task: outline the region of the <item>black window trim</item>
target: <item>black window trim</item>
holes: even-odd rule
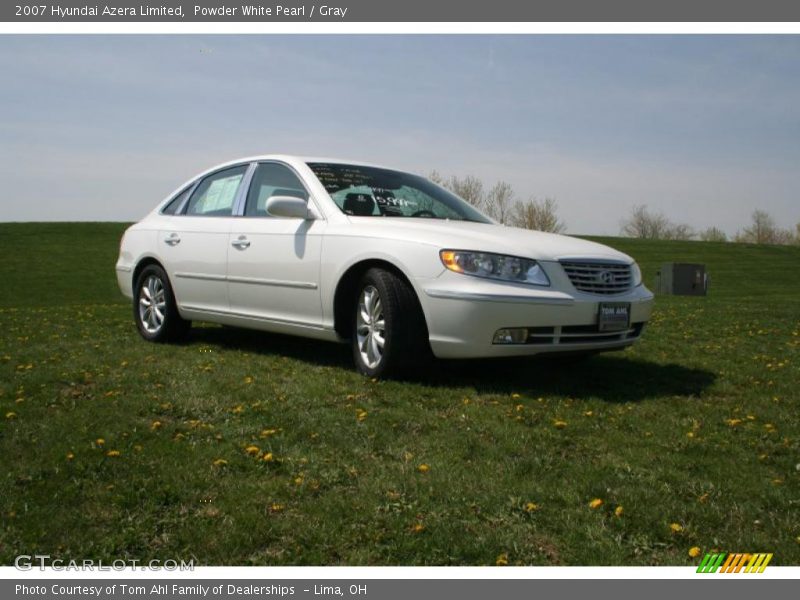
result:
[[[161,206],[158,213],[165,216],[178,216],[181,212],[188,199],[191,195],[199,181],[197,179],[186,186],[182,187],[178,192],[170,196]],[[173,213],[165,213],[165,211],[170,204],[179,197],[188,192],[188,194],[178,205]]]

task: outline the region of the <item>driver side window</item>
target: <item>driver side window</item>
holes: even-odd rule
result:
[[[307,202],[309,197],[304,185],[293,171],[286,166],[278,163],[260,163],[254,173],[246,201],[244,217],[270,217],[266,209],[267,200],[273,196],[288,196],[300,198]]]

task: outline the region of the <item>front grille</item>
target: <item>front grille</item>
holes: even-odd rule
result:
[[[573,285],[577,290],[588,293],[608,295],[622,293],[632,288],[632,275],[630,265],[611,262],[595,262],[561,261],[561,264]]]
[[[627,340],[634,340],[640,337],[644,327],[644,322],[632,324],[630,328],[626,330],[613,332],[600,332],[597,325],[566,326],[558,327],[528,327],[529,335],[526,343],[539,345],[546,344],[579,344],[599,342],[607,342]]]

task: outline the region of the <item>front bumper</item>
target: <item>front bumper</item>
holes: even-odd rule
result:
[[[438,278],[419,283],[422,290],[420,299],[427,322],[432,351],[438,358],[471,358],[521,356],[548,353],[616,350],[634,344],[639,338],[652,311],[654,296],[648,289],[641,285],[623,294],[603,296],[575,291],[562,291],[572,286],[558,285],[560,289],[504,284],[456,274],[447,273]],[[604,333],[597,331],[598,311],[600,302],[630,302],[630,329],[622,332]],[[494,334],[498,329],[527,327],[531,333],[526,344],[492,344]]]

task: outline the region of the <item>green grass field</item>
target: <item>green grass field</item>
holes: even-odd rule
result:
[[[708,298],[658,297],[655,315],[641,343],[626,352],[599,356],[577,365],[546,360],[445,362],[411,381],[371,381],[354,373],[348,347],[211,326],[196,326],[187,344],[167,346],[147,344],[136,334],[129,307],[116,288],[113,268],[123,224],[0,224],[0,563],[9,565],[17,554],[43,553],[66,559],[194,559],[196,564],[605,565],[697,565],[688,551],[775,552],[773,564],[800,564],[800,425],[798,414],[800,323],[800,248],[602,239],[639,259],[649,284],[664,261],[706,262],[713,284]]]

